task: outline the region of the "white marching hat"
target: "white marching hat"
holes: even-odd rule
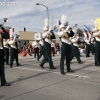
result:
[[[44,27],[43,30],[49,30],[48,27]]]
[[[64,28],[62,27],[67,27],[65,25],[61,24],[60,26],[59,24],[59,29]]]
[[[61,18],[59,28],[60,29],[64,27],[66,28],[68,24],[67,20],[66,15],[62,15]]]
[[[49,20],[47,19],[45,19],[43,31],[45,30],[49,30]]]

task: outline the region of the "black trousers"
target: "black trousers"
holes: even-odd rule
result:
[[[1,84],[6,83],[5,75],[4,64],[4,50],[2,49],[0,49],[0,72]]]
[[[41,46],[39,58],[40,59],[43,54],[44,50],[43,51],[43,46]]]
[[[8,63],[9,65],[9,48],[5,48],[4,46],[4,59],[7,65]]]
[[[18,61],[18,49],[12,48],[11,46],[10,53],[10,66],[14,66],[13,65],[14,58],[16,61],[17,66],[19,64]]]
[[[70,59],[71,49],[71,45],[70,45],[66,43],[62,42],[61,50],[61,54],[60,65],[60,71],[63,72],[64,72],[64,61],[66,58],[66,63],[67,71],[71,70],[70,69]]]
[[[91,56],[89,55],[90,51],[90,45],[88,44],[86,44],[86,57],[87,57]]]
[[[37,47],[38,48],[34,48],[34,58],[36,58],[36,54],[38,59],[39,55],[39,48]]]
[[[91,42],[90,44],[90,50],[93,55],[94,53],[94,46]]]
[[[70,58],[70,62],[72,60],[74,56],[75,56],[78,62],[81,62],[80,55],[80,53],[78,47],[77,47],[73,45],[72,46],[72,51],[71,49],[72,52]]]
[[[49,62],[49,66],[52,67],[54,67],[52,60],[51,53],[51,44],[50,44],[46,42],[44,42],[43,51],[44,49],[43,55],[44,57],[41,63],[41,65],[44,65],[47,60]]]
[[[95,65],[99,64],[100,66],[100,42],[98,41],[96,41],[95,48]]]

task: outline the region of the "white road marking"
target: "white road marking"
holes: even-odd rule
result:
[[[33,71],[31,70],[35,71],[44,72],[48,72],[58,74],[62,74],[59,72],[57,72],[44,70],[32,69],[28,68],[18,67],[17,69],[28,70],[30,70]],[[73,76],[79,78],[89,78],[89,76],[83,76],[75,74],[67,74],[65,75]]]

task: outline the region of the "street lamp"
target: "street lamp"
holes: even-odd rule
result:
[[[47,14],[48,20],[49,22],[49,17],[48,6],[43,5],[45,4],[36,3],[36,5],[40,5],[44,6],[47,10]]]
[[[53,14],[52,16],[52,30],[53,28]]]

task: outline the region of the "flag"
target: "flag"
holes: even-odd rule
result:
[[[90,31],[89,30],[87,26],[85,25],[84,24],[83,30],[86,32]]]

